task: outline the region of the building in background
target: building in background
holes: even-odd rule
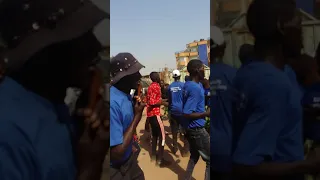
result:
[[[187,66],[188,62],[193,59],[200,59],[204,64],[208,66],[209,62],[209,58],[210,48],[209,40],[201,39],[198,41],[196,40],[186,45],[186,49],[183,51],[177,52],[175,53],[177,69],[182,69]]]
[[[171,82],[170,76],[172,71],[173,70],[169,71],[169,68],[165,67],[160,73],[160,79],[164,81],[165,84],[170,84]]]

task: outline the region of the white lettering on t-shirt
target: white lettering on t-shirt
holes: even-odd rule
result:
[[[170,90],[172,92],[177,92],[183,90],[179,87],[171,87]]]
[[[218,90],[221,91],[225,91],[227,90],[227,86],[221,83],[223,82],[219,79],[214,80],[210,81],[210,89],[211,93],[209,94],[214,95],[216,95],[216,93]]]

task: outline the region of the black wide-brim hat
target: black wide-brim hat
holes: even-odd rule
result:
[[[123,52],[125,53],[120,53],[113,57],[112,58],[110,64],[110,70],[111,80],[110,84],[112,85],[120,81],[123,77],[134,74],[140,71],[140,70],[145,67],[130,53],[129,53]]]
[[[1,55],[7,63],[8,72],[15,71],[21,68],[29,58],[42,49],[56,43],[74,39],[92,30],[102,21],[107,20],[104,25],[107,25],[106,32],[109,31],[110,23],[110,15],[97,6],[92,2],[88,0],[35,0],[31,1],[15,0],[3,0],[0,4],[0,31],[2,40],[4,44]],[[109,40],[105,40],[105,46],[109,46]]]

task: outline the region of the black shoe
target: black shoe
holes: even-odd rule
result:
[[[171,165],[172,163],[171,162],[164,159],[163,159],[159,161],[157,161],[156,166],[160,167],[161,168],[167,167]]]

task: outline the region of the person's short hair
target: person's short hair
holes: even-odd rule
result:
[[[203,67],[203,62],[201,60],[196,59],[189,61],[189,62],[187,66],[187,69],[190,74],[191,75],[196,74],[199,70],[200,69]]]
[[[290,20],[294,16],[295,10],[296,5],[294,0],[253,0],[248,9],[247,16],[247,25],[249,30],[255,38],[256,40],[277,41],[279,40],[279,35],[280,35],[278,30],[279,26],[278,22],[282,23]]]
[[[157,81],[157,80],[159,77],[159,73],[157,72],[151,72],[150,74],[150,78],[153,82]]]

